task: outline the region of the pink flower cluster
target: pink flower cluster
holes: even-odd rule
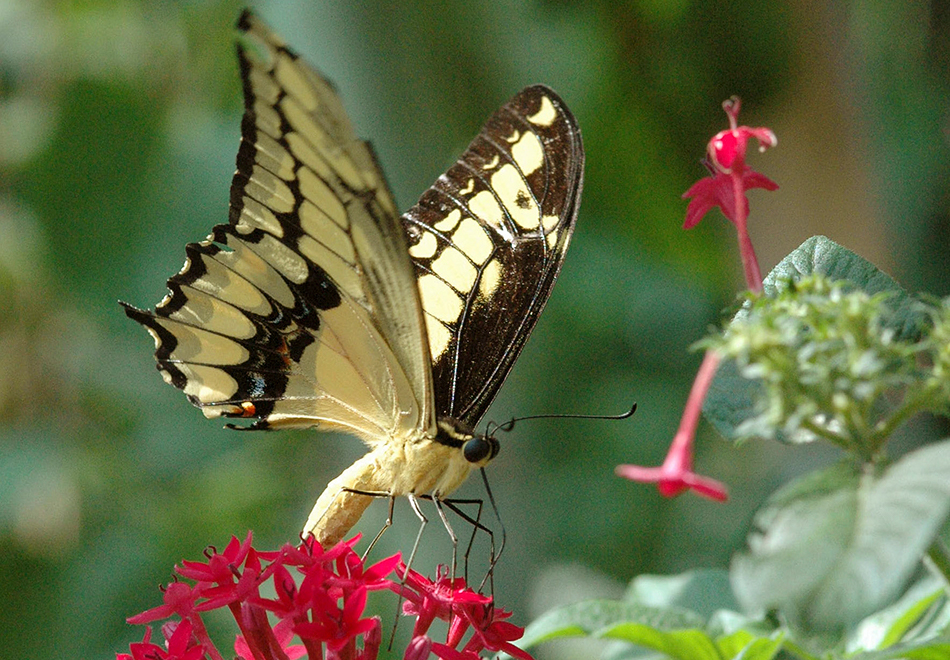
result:
[[[234,643],[234,653],[242,660],[294,660],[304,657],[334,660],[375,660],[382,640],[380,618],[364,616],[368,591],[384,590],[396,591],[405,600],[403,613],[416,617],[413,637],[405,654],[406,659],[423,660],[433,654],[445,660],[477,660],[481,651],[504,651],[523,660],[531,660],[528,654],[510,643],[523,635],[523,629],[504,621],[511,614],[494,608],[491,599],[469,589],[461,578],[450,579],[440,574],[434,583],[403,565],[399,553],[367,567],[353,549],[358,537],[325,551],[311,539],[298,546],[288,544],[275,552],[259,552],[252,547],[250,532],[242,542],[234,536],[223,552],[209,548],[205,562],[183,561],[174,571],[194,584],[177,580],[165,586],[163,604],[128,619],[129,623],[141,625],[169,618],[161,627],[164,645],[151,642],[152,630],[148,628],[141,642],[131,644],[129,653],[117,653],[117,660],[224,660],[207,633],[201,614],[227,607],[241,630]],[[435,642],[426,635],[435,618],[450,622],[446,643]],[[270,582],[275,597],[262,596],[261,587]],[[462,648],[458,649],[469,629],[473,632]]]

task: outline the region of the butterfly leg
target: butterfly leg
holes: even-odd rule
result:
[[[432,495],[432,500],[435,506],[441,520],[450,538],[452,545],[452,556],[450,577],[453,581],[456,575],[457,563],[458,538],[445,514],[443,507],[444,500]],[[466,575],[467,573],[467,557],[466,559]]]
[[[467,583],[469,561],[475,538],[478,531],[482,531],[488,536],[490,549],[488,569],[478,587],[478,592],[482,590],[487,582],[493,579],[494,568],[501,553],[496,551],[494,531],[480,521],[484,503],[481,499],[452,499],[441,502],[447,507],[472,526],[472,533],[463,557],[464,565],[464,576]],[[477,510],[474,518],[461,509],[459,505],[477,505]]]
[[[393,522],[393,516],[395,500],[395,496],[390,494],[389,497],[389,506],[387,518],[383,526],[369,545],[363,554],[361,560],[365,561],[370,552],[382,536],[391,526]]]
[[[495,538],[493,531],[481,522],[481,514],[484,501],[480,499],[454,499],[446,500],[442,502],[458,515],[473,526],[472,536],[469,542],[464,558],[466,565],[466,583],[467,579],[468,560],[477,531],[482,530],[488,535],[490,546],[490,556],[489,567],[478,588],[480,592],[489,580],[492,580],[491,590],[493,594],[493,575],[494,569],[506,545],[506,530],[493,496],[484,468],[481,472],[491,508],[500,528],[501,534],[501,541],[496,553]],[[460,509],[457,505],[466,505],[475,504],[478,508],[474,519]]]
[[[446,507],[472,526],[472,532],[463,555],[464,567],[464,578],[468,583],[468,575],[469,559],[476,535],[479,530],[485,532],[489,536],[491,559],[490,563],[493,564],[494,554],[494,535],[491,529],[482,524],[480,520],[483,505],[483,501],[479,499],[447,499],[440,501],[440,505],[444,505]],[[459,505],[469,505],[473,504],[477,506],[476,514],[474,518],[469,515],[462,510]]]
[[[412,509],[421,522],[419,530],[408,559],[405,563],[405,570],[401,578],[401,582],[405,584],[424,531],[427,524],[428,520],[422,511],[417,498],[414,494],[408,493],[407,498]],[[397,602],[396,615],[391,632],[389,643],[389,649],[391,650],[393,644],[400,611],[403,600],[401,593]],[[392,514],[392,503],[391,501],[390,512],[390,518]]]
[[[421,523],[420,528],[414,543],[408,560],[406,563],[406,570],[403,576],[404,581],[409,571],[418,548],[424,531],[427,524],[428,520],[422,511],[417,498],[414,494],[410,493],[407,496],[411,507]]]

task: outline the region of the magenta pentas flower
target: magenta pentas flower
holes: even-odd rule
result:
[[[491,603],[491,598],[478,593],[467,587],[464,579],[460,577],[450,578],[445,567],[440,566],[437,570],[436,580],[433,581],[400,563],[397,568],[397,573],[403,577],[403,584],[395,586],[395,590],[404,598],[403,609],[404,614],[417,617],[413,632],[413,637],[425,634],[436,618],[449,622],[454,612],[474,605],[483,606]]]
[[[121,660],[175,660],[224,659],[207,634],[202,615],[211,610],[228,607],[241,632],[234,644],[235,653],[243,660],[294,660],[306,656],[331,660],[375,660],[382,638],[379,618],[363,616],[367,591],[392,588],[393,584],[387,577],[400,560],[399,554],[366,567],[353,549],[358,537],[325,551],[312,539],[298,546],[286,545],[278,551],[261,553],[253,549],[249,533],[243,542],[234,537],[222,553],[210,547],[205,562],[185,561],[174,569],[179,576],[196,581],[192,584],[176,580],[164,588],[163,604],[130,618],[129,623],[145,623],[172,618],[162,626],[165,648],[151,643],[151,629],[146,631],[143,642],[129,646],[132,654],[117,654]],[[261,587],[271,582],[275,598],[262,597]]]
[[[463,610],[455,620],[462,621],[471,626],[473,632],[471,637],[462,650],[463,652],[478,655],[483,649],[495,653],[502,651],[521,660],[532,660],[531,656],[525,651],[515,646],[512,642],[523,637],[524,629],[504,620],[511,616],[511,612],[489,606]],[[455,633],[460,640],[466,626],[457,624]],[[450,624],[449,639],[453,637],[453,620]]]
[[[532,660],[529,654],[512,643],[523,636],[524,629],[505,621],[512,613],[493,607],[491,597],[477,593],[467,586],[463,578],[450,578],[443,566],[438,569],[436,580],[432,581],[400,564],[396,572],[404,576],[404,584],[395,589],[407,600],[402,607],[405,614],[417,617],[410,646],[407,650],[406,658],[426,658],[430,651],[443,660],[477,660],[481,651],[486,650],[495,653],[502,651],[523,660]],[[432,622],[437,618],[449,622],[445,643],[434,642],[427,634]],[[472,633],[462,649],[458,648],[469,629]]]
[[[187,620],[169,623],[162,627],[162,632],[165,639],[165,645],[161,646],[151,643],[151,628],[147,628],[142,642],[130,644],[130,653],[117,653],[116,660],[202,660],[205,656],[205,648],[194,638],[192,624]]]
[[[234,643],[234,653],[242,660],[296,660],[304,657],[329,660],[376,660],[382,640],[381,619],[364,615],[369,591],[389,589],[406,598],[404,612],[417,617],[413,639],[404,657],[422,660],[431,656],[476,658],[482,650],[507,652],[524,660],[531,657],[510,643],[522,636],[524,630],[505,621],[510,614],[492,607],[490,598],[472,591],[462,578],[450,579],[440,568],[434,581],[406,568],[398,554],[367,566],[353,549],[358,537],[325,550],[311,538],[298,546],[288,544],[275,552],[259,552],[252,547],[250,533],[242,542],[234,537],[222,553],[210,547],[205,562],[185,561],[174,569],[178,576],[195,584],[176,579],[163,589],[163,604],[128,619],[132,623],[147,623],[167,619],[161,628],[165,646],[151,643],[152,630],[147,628],[142,642],[130,645],[130,654],[117,654],[117,660],[224,660],[207,633],[202,616],[211,610],[228,608],[240,631]],[[446,644],[436,644],[425,635],[435,617],[450,622]],[[469,629],[472,633],[462,650],[457,650]]]

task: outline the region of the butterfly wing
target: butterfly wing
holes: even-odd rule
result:
[[[433,369],[435,404],[438,412],[474,428],[493,399],[534,326],[559,272],[575,223],[581,193],[584,155],[579,128],[569,109],[553,91],[538,84],[522,90],[492,116],[462,156],[401,219],[410,243],[409,252],[415,267],[426,324]]]
[[[415,281],[393,199],[369,145],[357,139],[334,88],[249,11],[239,19],[239,55],[245,100],[242,139],[231,189],[230,223],[216,226],[207,240],[186,246],[187,260],[183,270],[168,280],[169,293],[152,313],[126,306],[127,314],[147,327],[156,339],[156,361],[166,380],[182,390],[208,416],[255,418],[254,428],[322,426],[350,431],[372,444],[395,434],[434,427],[429,355]]]

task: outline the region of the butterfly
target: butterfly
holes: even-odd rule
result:
[[[126,314],[151,332],[159,372],[209,418],[241,418],[254,421],[237,429],[315,428],[348,432],[364,441],[370,450],[325,488],[303,529],[326,547],[339,541],[358,520],[375,495],[444,498],[498,453],[498,440],[474,431],[518,356],[551,292],[573,232],[582,188],[584,153],[578,125],[563,101],[545,85],[528,86],[494,113],[464,153],[401,217],[371,146],[357,138],[332,83],[303,61],[253,13],[245,10],[238,22],[238,51],[245,103],[241,141],[231,188],[229,223],[215,226],[205,240],[187,245],[185,266],[167,281],[168,295],[151,311],[123,304]]]

